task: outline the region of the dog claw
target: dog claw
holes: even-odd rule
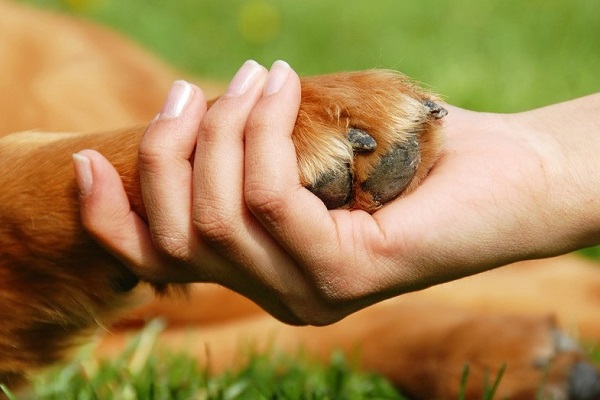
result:
[[[356,128],[351,128],[348,133],[347,138],[351,144],[352,148],[354,152],[365,152],[374,150],[376,148],[377,144],[373,137],[363,130]]]
[[[444,108],[442,107],[430,100],[426,100],[422,103],[429,109],[429,113],[435,118],[438,119],[442,118],[448,114],[448,111]]]
[[[416,136],[411,136],[405,141],[392,148],[392,150],[381,158],[378,165],[373,169],[374,173],[361,183],[361,189],[370,193],[378,204],[383,204],[392,200],[405,190],[411,181],[415,174],[420,161],[419,143]]]

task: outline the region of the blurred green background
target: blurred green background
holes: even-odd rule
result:
[[[600,91],[600,0],[504,0],[475,2],[471,0],[402,1],[398,0],[351,1],[343,0],[61,0],[26,0],[31,3],[57,8],[98,20],[125,33],[183,70],[205,78],[229,79],[245,59],[252,58],[268,66],[276,59],[285,59],[302,75],[371,68],[390,68],[402,71],[444,95],[453,104],[477,110],[508,112],[528,109]]]

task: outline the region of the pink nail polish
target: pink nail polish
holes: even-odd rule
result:
[[[169,92],[167,98],[159,115],[159,118],[175,118],[181,115],[186,106],[189,102],[192,96],[193,92],[192,86],[187,82],[182,80],[178,80],[173,83]]]
[[[244,94],[248,89],[260,75],[260,72],[263,71],[263,67],[255,61],[251,60],[247,60],[240,68],[233,78],[225,94],[227,96],[235,97]]]
[[[292,68],[285,61],[277,60],[272,66],[267,79],[263,93],[265,95],[269,95],[277,93],[282,87],[286,81]]]
[[[92,175],[91,163],[90,159],[86,157],[76,153],[72,155],[74,165],[76,178],[76,182],[81,196],[85,196],[91,193],[93,180]]]

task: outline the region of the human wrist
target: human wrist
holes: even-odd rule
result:
[[[529,141],[539,154],[547,187],[547,198],[541,200],[540,204],[544,209],[538,214],[544,218],[543,224],[550,230],[546,233],[550,241],[547,255],[553,255],[600,244],[600,149],[600,94],[513,115],[513,119],[520,133],[527,136]]]

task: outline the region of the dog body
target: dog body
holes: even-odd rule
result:
[[[238,352],[241,338],[252,338],[259,350],[276,347],[291,353],[302,347],[326,358],[336,347],[349,351],[360,347],[362,367],[385,374],[406,392],[418,398],[453,398],[458,394],[462,369],[467,362],[472,365],[467,397],[480,398],[486,373],[494,374],[505,363],[509,366],[498,390],[499,397],[534,398],[544,378],[546,392],[559,398],[585,398],[572,394],[571,370],[585,358],[582,352],[558,338],[557,324],[586,342],[600,339],[600,271],[590,262],[570,256],[549,260],[522,263],[380,303],[328,327],[289,327],[274,320],[249,301],[225,289],[211,285],[194,285],[187,300],[172,298],[154,299],[150,288],[138,284],[136,277],[90,238],[81,228],[70,154],[85,148],[95,148],[110,159],[121,175],[133,207],[143,215],[136,165],[136,150],[145,125],[158,110],[177,73],[123,38],[86,22],[0,1],[0,104],[4,116],[0,121],[0,315],[4,321],[0,333],[0,382],[15,386],[40,368],[63,359],[73,345],[113,322],[127,320],[126,326],[161,315],[169,324],[160,341],[176,350],[193,331],[194,345],[185,351],[206,363],[206,348],[212,348],[210,366],[214,371],[231,368],[241,361]],[[101,340],[98,355],[118,355],[129,332],[118,328]],[[307,159],[304,175],[306,184],[314,181],[325,154],[316,154],[296,140],[296,147]],[[335,76],[303,81],[303,100],[320,93]],[[440,143],[432,139],[423,157],[429,160],[416,174],[415,186],[432,164]],[[306,103],[304,111],[330,127],[325,117],[319,117],[318,102]],[[221,86],[198,82],[210,97]],[[362,122],[371,127],[381,124],[385,114]],[[350,88],[370,85],[363,74]],[[358,195],[355,200],[361,208],[372,206]],[[132,309],[128,304],[139,304],[141,298],[152,298],[148,303]],[[373,167],[374,161],[356,167],[359,172]],[[405,95],[413,99],[421,96],[410,92]]]

